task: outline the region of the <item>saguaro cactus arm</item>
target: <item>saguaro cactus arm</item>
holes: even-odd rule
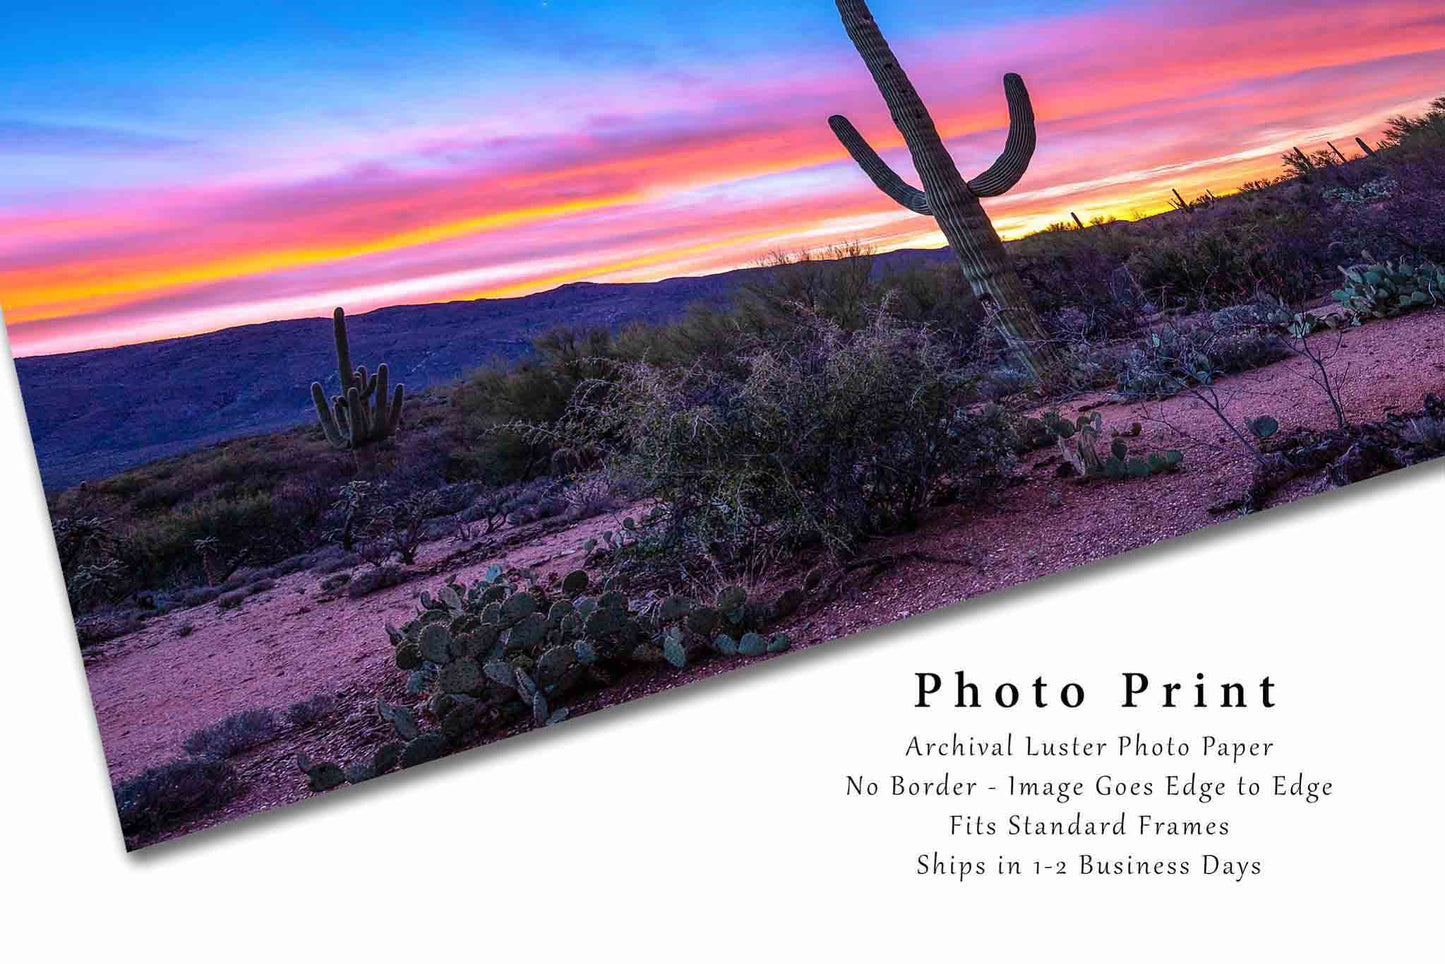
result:
[[[883,37],[864,0],[836,0],[844,25],[885,99],[896,126],[904,136],[917,162],[920,149],[935,148],[948,157],[930,114]],[[1026,171],[1037,144],[1035,118],[1026,85],[1019,75],[1011,72],[1004,77],[1005,97],[1009,107],[1010,129],[1003,152],[989,169],[965,184],[976,198],[1001,196],[1017,184]],[[837,114],[828,121],[841,142],[878,187],[902,205],[919,213],[928,213],[926,193],[912,188],[892,171],[846,118]],[[947,167],[953,166],[950,156]]]
[[[1001,196],[1016,185],[1026,172],[1036,147],[1037,140],[1035,120],[1030,98],[1024,80],[1016,73],[1007,73],[1004,78],[1005,95],[1009,110],[1010,126],[1004,150],[989,169],[967,183],[969,188],[978,198]]]
[[[347,448],[350,442],[349,435],[343,427],[339,424],[330,404],[326,398],[322,385],[318,382],[312,384],[311,389],[312,398],[318,418],[326,438],[331,445],[338,448]]]
[[[829,119],[830,126],[840,141],[860,167],[880,190],[902,206],[921,215],[932,215],[925,192],[910,185],[895,173],[867,142],[846,117],[836,114]]]
[[[883,36],[864,0],[837,0],[837,6],[846,30],[870,72],[884,99],[895,125],[903,135],[928,190],[927,177],[922,164],[944,163],[957,176],[956,168],[944,147],[929,112]]]
[[[978,198],[1002,195],[1019,181],[1028,166],[1036,144],[1034,117],[1026,86],[1016,74],[1007,74],[1004,84],[1010,111],[1010,131],[1003,155],[985,172],[969,182],[961,176],[921,98],[884,39],[864,0],[835,0],[846,31],[871,74],[909,151],[923,187],[914,189],[889,168],[849,122],[838,115],[830,119],[830,126],[875,185],[908,209],[934,217],[976,295],[998,327],[1016,360],[1037,378],[1054,361],[1047,333],[1031,305],[1025,290]]]

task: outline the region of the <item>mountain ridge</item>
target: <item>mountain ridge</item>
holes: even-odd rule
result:
[[[329,317],[274,320],[159,341],[15,359],[26,414],[44,485],[49,492],[230,438],[288,429],[314,418],[308,386],[320,376],[332,391],[337,380]],[[390,306],[347,317],[353,356],[360,363],[388,362],[396,379],[416,392],[452,381],[493,358],[515,359],[531,351],[531,341],[543,331],[560,326],[618,329],[633,322],[661,324],[679,317],[693,304],[726,305],[743,283],[771,269],[760,267],[650,282],[572,282],[544,292],[511,298]],[[906,249],[875,256],[875,272],[949,258],[948,249]],[[300,337],[306,324],[316,328],[314,336]]]

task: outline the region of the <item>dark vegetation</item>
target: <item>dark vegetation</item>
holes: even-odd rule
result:
[[[319,694],[291,705],[281,717],[270,709],[258,708],[239,712],[191,734],[182,744],[186,756],[149,769],[114,786],[113,790],[123,832],[131,846],[225,806],[245,793],[246,785],[231,759],[274,741],[288,730],[309,727],[333,714],[338,702],[331,694]]]
[[[234,714],[210,726],[194,732],[183,744],[185,750],[194,756],[228,758],[253,748],[274,738],[281,728],[273,712],[265,709],[255,709]]]
[[[125,631],[137,615],[208,602],[237,607],[287,572],[368,569],[353,593],[401,579],[425,539],[478,540],[502,528],[554,517],[581,518],[641,501],[649,506],[647,531],[634,533],[619,558],[668,560],[662,580],[698,581],[701,572],[763,572],[800,551],[823,551],[844,559],[875,535],[909,527],[932,504],[987,499],[1039,433],[1012,413],[1041,400],[1024,373],[1014,369],[955,265],[929,263],[884,273],[856,248],[821,259],[780,257],[726,307],[700,303],[671,324],[546,331],[521,361],[489,363],[454,385],[408,397],[403,429],[365,464],[334,450],[317,427],[227,442],[54,494],[50,503],[67,587],[77,616],[123,607],[130,615],[89,638]],[[1284,176],[1221,199],[1208,194],[1148,220],[1057,227],[1011,245],[1014,262],[1059,351],[1045,397],[1103,388],[1144,399],[1207,387],[1219,377],[1286,358],[1301,345],[1292,330],[1307,316],[1309,331],[1345,326],[1440,303],[1445,246],[1444,98],[1423,118],[1398,118],[1378,151],[1343,164],[1331,154],[1288,158]],[[1336,287],[1334,311],[1318,308]]]

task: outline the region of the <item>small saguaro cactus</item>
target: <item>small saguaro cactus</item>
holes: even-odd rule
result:
[[[979,199],[1003,195],[1023,177],[1036,146],[1036,136],[1032,106],[1022,78],[1008,73],[1003,80],[1010,117],[1010,129],[1004,151],[990,168],[970,181],[961,176],[920,96],[889,47],[864,0],[837,0],[837,6],[848,34],[871,73],[910,152],[924,189],[913,188],[894,172],[844,116],[834,115],[828,123],[849,153],[877,187],[903,207],[935,219],[959,261],[973,291],[986,308],[1018,362],[1037,380],[1053,359],[1048,337]]]
[[[364,366],[352,369],[344,310],[338,306],[334,313],[334,335],[341,392],[328,402],[322,385],[318,381],[311,385],[312,399],[322,428],[329,442],[337,448],[356,450],[394,436],[400,423],[405,387],[398,383],[389,399],[389,367],[383,362],[374,374],[369,374]]]

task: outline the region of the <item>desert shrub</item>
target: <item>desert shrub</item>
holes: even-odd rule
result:
[[[1398,181],[1392,177],[1385,176],[1364,182],[1355,188],[1339,187],[1327,189],[1322,193],[1325,199],[1347,205],[1373,204],[1390,198],[1399,192],[1400,186]]]
[[[361,560],[356,554],[347,552],[339,546],[332,546],[316,552],[307,568],[319,575],[327,575],[352,568],[360,564]]]
[[[220,759],[231,757],[269,741],[275,737],[280,728],[273,712],[268,709],[252,709],[231,715],[212,725],[195,731],[183,743],[184,749],[193,756]]]
[[[1034,383],[1032,375],[1020,369],[1004,366],[989,371],[980,381],[978,388],[983,396],[992,400],[997,400],[1032,389]]]
[[[192,607],[205,604],[216,599],[223,593],[219,587],[204,586],[178,591],[173,597],[181,607]]]
[[[1331,247],[1341,264],[1363,259],[1372,262],[1408,257],[1425,259],[1445,264],[1445,186],[1438,190],[1428,191],[1409,190],[1383,204],[1351,209],[1336,225],[1334,232],[1335,241]]]
[[[577,481],[563,490],[561,496],[567,507],[565,513],[570,521],[581,521],[625,508],[629,500],[618,495],[611,480],[601,473],[595,473]]]
[[[820,541],[839,551],[850,551],[861,537],[910,525],[924,507],[944,495],[978,494],[997,484],[1008,462],[1009,437],[1000,412],[972,410],[975,387],[937,336],[879,313],[868,327],[852,332],[817,318],[789,344],[739,358],[740,376],[696,369],[667,371],[640,362],[620,367],[601,399],[582,386],[562,429],[573,443],[607,450],[618,473],[636,479],[643,497],[661,502],[670,537],[738,556],[773,552]]]
[[[295,702],[286,710],[285,717],[289,724],[296,727],[310,726],[326,716],[334,709],[336,702],[335,698],[329,694],[318,694],[308,699]]]
[[[1118,377],[1119,392],[1129,398],[1163,397],[1179,391],[1179,372],[1207,372],[1214,376],[1248,371],[1289,357],[1290,352],[1272,328],[1288,323],[1290,316],[1276,306],[1253,303],[1221,309],[1204,321],[1181,325],[1165,324],[1151,331],[1123,358]]]
[[[243,588],[220,594],[216,599],[216,606],[222,610],[228,610],[240,608],[251,594],[247,589]]]
[[[867,326],[867,313],[888,298],[892,313],[905,323],[926,327],[955,343],[971,343],[984,316],[956,264],[919,265],[883,274],[875,271],[871,254],[856,244],[821,254],[775,255],[764,264],[765,272],[744,285],[725,308],[710,304],[692,305],[682,317],[664,325],[633,323],[614,331],[563,329],[548,331],[534,340],[532,354],[517,362],[493,362],[472,373],[450,392],[451,403],[462,423],[463,444],[450,454],[451,473],[501,485],[528,481],[540,475],[591,469],[593,465],[557,464],[559,451],[557,439],[517,430],[518,426],[554,423],[562,418],[578,386],[587,382],[595,396],[620,365],[643,362],[659,369],[698,367],[738,375],[739,355],[789,341],[817,313],[834,318],[844,331]]]
[[[549,477],[515,488],[504,507],[508,524],[522,525],[559,516],[567,511],[568,506],[561,494],[561,488]]]
[[[232,766],[221,759],[202,758],[175,761],[148,770],[115,786],[113,790],[123,832],[127,835],[152,833],[219,808],[240,794],[243,786]]]
[[[415,562],[417,553],[430,530],[428,523],[436,514],[437,501],[432,493],[424,491],[376,508],[367,520],[360,537],[359,552],[375,566],[381,566],[393,557],[408,565]]]
[[[515,487],[504,487],[486,490],[479,495],[471,505],[458,514],[459,521],[464,524],[477,524],[481,530],[481,534],[489,534],[506,524],[507,506],[515,492]]]
[[[57,516],[52,518],[52,530],[70,603],[74,612],[81,613],[96,604],[114,599],[129,583],[129,572],[119,557],[123,548],[110,520],[98,516]]]
[[[434,516],[450,516],[460,513],[476,502],[480,488],[475,482],[460,483],[436,486],[429,490],[430,500],[428,511]]]
[[[238,498],[213,497],[192,501],[133,527],[130,540],[132,564],[143,584],[160,584],[186,573],[193,582],[207,580],[205,558],[208,554],[219,560],[212,571],[229,571],[248,558],[261,546],[267,552],[279,551],[267,545],[276,529],[274,507],[270,494],[256,493]],[[198,542],[211,547],[207,553],[197,553]]]
[[[400,584],[405,580],[403,570],[397,565],[390,563],[364,570],[352,577],[347,585],[347,595],[352,598],[360,598],[371,593]]]
[[[1157,236],[1152,243],[1140,246],[1128,257],[1128,268],[1150,300],[1162,306],[1196,310],[1209,310],[1264,297],[1296,304],[1307,300],[1317,292],[1333,268],[1329,252],[1330,228],[1319,208],[1308,204],[1262,209],[1238,203],[1185,218],[1188,223],[1174,232]]]
[[[1433,100],[1425,114],[1416,117],[1396,116],[1389,119],[1382,137],[1382,146],[1403,149],[1407,152],[1415,150],[1438,150],[1445,145],[1445,96]]]
[[[1083,333],[1092,338],[1112,337],[1131,326],[1135,315],[1151,309],[1126,265],[1145,228],[1125,223],[1114,223],[1086,231],[1048,231],[1020,240],[1015,246],[1015,264],[1031,300],[1047,324],[1062,341],[1071,342]],[[1088,331],[1079,333],[1076,321],[1081,317],[1088,319]]]
[[[103,607],[96,611],[77,617],[75,623],[79,646],[83,648],[101,643],[138,631],[145,626],[138,612],[132,611],[121,611],[114,607]]]
[[[335,592],[348,584],[353,576],[348,572],[339,572],[322,579],[319,584],[320,590],[324,593]]]

